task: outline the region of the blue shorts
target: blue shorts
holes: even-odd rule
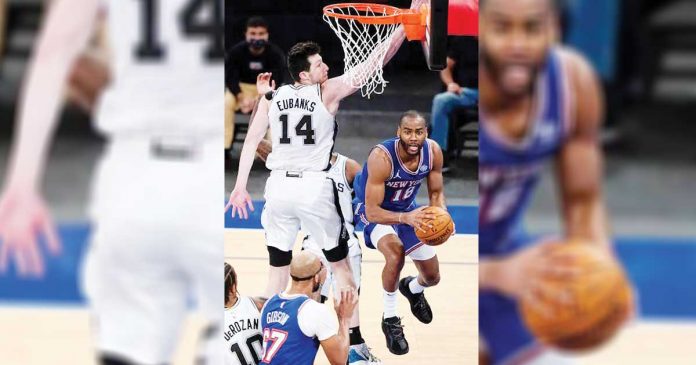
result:
[[[357,203],[355,211],[355,215],[356,229],[362,226],[366,246],[372,249],[376,249],[377,242],[372,242],[371,236],[374,230],[380,226],[385,226],[393,228],[394,231],[403,244],[405,255],[407,255],[424,245],[416,235],[413,227],[406,224],[382,225],[368,222],[365,211],[365,205],[362,203]],[[404,212],[409,212],[418,208],[418,207],[414,205]]]
[[[518,303],[510,298],[491,291],[480,291],[479,296],[479,331],[485,342],[492,364],[513,364],[522,359],[532,357],[541,351],[542,347],[531,333],[527,329],[519,312]],[[513,238],[509,238],[504,246],[519,249],[539,241],[539,237],[531,237],[527,235],[518,235]]]

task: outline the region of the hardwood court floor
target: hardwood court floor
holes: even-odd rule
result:
[[[427,361],[431,364],[476,364],[478,353],[478,292],[477,288],[478,278],[477,237],[473,235],[457,235],[438,248],[438,257],[440,261],[441,283],[425,292],[434,314],[433,322],[427,325],[419,323],[410,312],[407,300],[399,294],[398,312],[403,318],[404,330],[410,346],[410,352],[402,356],[393,355],[387,350],[381,329],[382,299],[381,272],[383,265],[383,256],[377,251],[363,247],[362,282],[360,303],[361,331],[363,336],[375,355],[382,359],[385,364],[416,364],[420,361]],[[238,274],[239,290],[242,295],[258,295],[264,291],[267,280],[267,253],[262,230],[227,230],[225,252],[227,261],[233,264]],[[415,267],[408,259],[401,276],[417,274]],[[315,364],[329,364],[324,355],[319,353]]]
[[[7,365],[43,365],[50,364],[91,365],[95,364],[93,342],[91,337],[88,311],[83,307],[51,307],[48,303],[43,307],[6,307],[0,306],[0,364]],[[198,337],[203,327],[204,321],[196,315],[190,315],[185,324],[180,342],[174,357],[173,365],[192,365]]]

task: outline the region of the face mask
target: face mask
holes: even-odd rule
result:
[[[247,40],[248,45],[255,49],[259,49],[263,48],[267,45],[267,41],[264,39],[253,39],[248,41]]]

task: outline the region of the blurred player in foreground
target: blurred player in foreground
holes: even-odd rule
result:
[[[355,178],[356,202],[356,221],[364,226],[364,234],[367,247],[378,250],[386,257],[382,277],[384,308],[382,327],[390,353],[405,355],[409,349],[397,311],[397,288],[408,300],[413,314],[420,322],[428,324],[432,321],[432,311],[424,295],[425,288],[437,285],[440,279],[438,259],[434,248],[421,242],[415,232],[434,218],[434,214],[423,211],[425,207],[417,207],[415,199],[423,179],[427,181],[430,205],[446,209],[442,175],[443,155],[439,145],[432,140],[427,139],[427,123],[422,115],[414,111],[406,111],[399,120],[397,137],[383,142],[373,148],[363,169]],[[410,276],[399,280],[407,255],[412,259],[419,273],[417,277]]]
[[[346,288],[335,294],[335,308],[339,324],[337,329],[327,306],[317,302],[326,279],[326,270],[321,260],[311,252],[304,251],[292,258],[290,273],[292,280],[290,289],[274,296],[267,301],[262,310],[262,320],[264,347],[263,364],[278,364],[309,365],[313,364],[320,344],[331,365],[343,365],[347,363],[349,350],[349,337],[348,330],[351,316],[357,304],[357,293],[351,288]]]
[[[89,212],[94,228],[83,271],[83,289],[89,301],[99,363],[113,365],[136,364],[162,364],[170,362],[192,296],[207,321],[197,360],[212,364],[222,364],[223,346],[219,261],[223,254],[223,219],[215,207],[223,188],[222,156],[218,153],[222,140],[223,100],[219,91],[224,78],[223,59],[223,1],[181,0],[136,2],[87,0],[56,0],[51,3],[38,40],[23,89],[11,155],[10,167],[0,200],[0,272],[6,272],[11,263],[20,276],[40,276],[44,274],[43,253],[40,243],[45,242],[50,253],[59,254],[61,247],[55,228],[40,190],[50,144],[57,124],[64,88],[72,67],[93,33],[99,14],[105,14],[113,55],[112,82],[96,104],[96,126],[109,140],[95,175]]]
[[[563,269],[563,258],[547,255],[549,247],[561,241],[541,240],[527,235],[521,222],[545,162],[555,160],[565,241],[572,239],[596,245],[601,251],[611,252],[606,212],[602,196],[602,156],[598,136],[603,113],[602,92],[595,73],[586,60],[576,53],[554,44],[557,37],[558,9],[554,0],[487,0],[481,5],[480,46],[480,109],[481,113],[480,158],[480,272],[479,327],[488,360],[495,364],[566,364],[572,360],[541,345],[526,328],[518,311],[518,301],[524,299],[534,302],[548,297],[559,303],[568,300],[562,293],[547,291],[540,283],[542,277],[552,275],[568,279],[574,274]]]

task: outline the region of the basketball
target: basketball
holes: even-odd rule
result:
[[[451,217],[447,211],[438,207],[431,206],[424,209],[424,211],[435,214],[435,218],[428,222],[433,226],[429,228],[425,226],[425,231],[417,229],[415,230],[418,238],[427,245],[434,246],[440,245],[447,241],[454,231],[454,223]]]
[[[543,279],[546,286],[568,291],[574,301],[569,305],[561,305],[549,302],[550,313],[542,313],[525,301],[521,300],[521,312],[528,328],[542,343],[565,350],[581,351],[595,348],[613,337],[630,315],[633,299],[631,287],[620,265],[605,253],[587,244],[577,243],[568,243],[555,246],[550,253],[569,255],[573,258],[571,265],[577,266],[579,273],[574,279],[569,280],[547,277]]]

